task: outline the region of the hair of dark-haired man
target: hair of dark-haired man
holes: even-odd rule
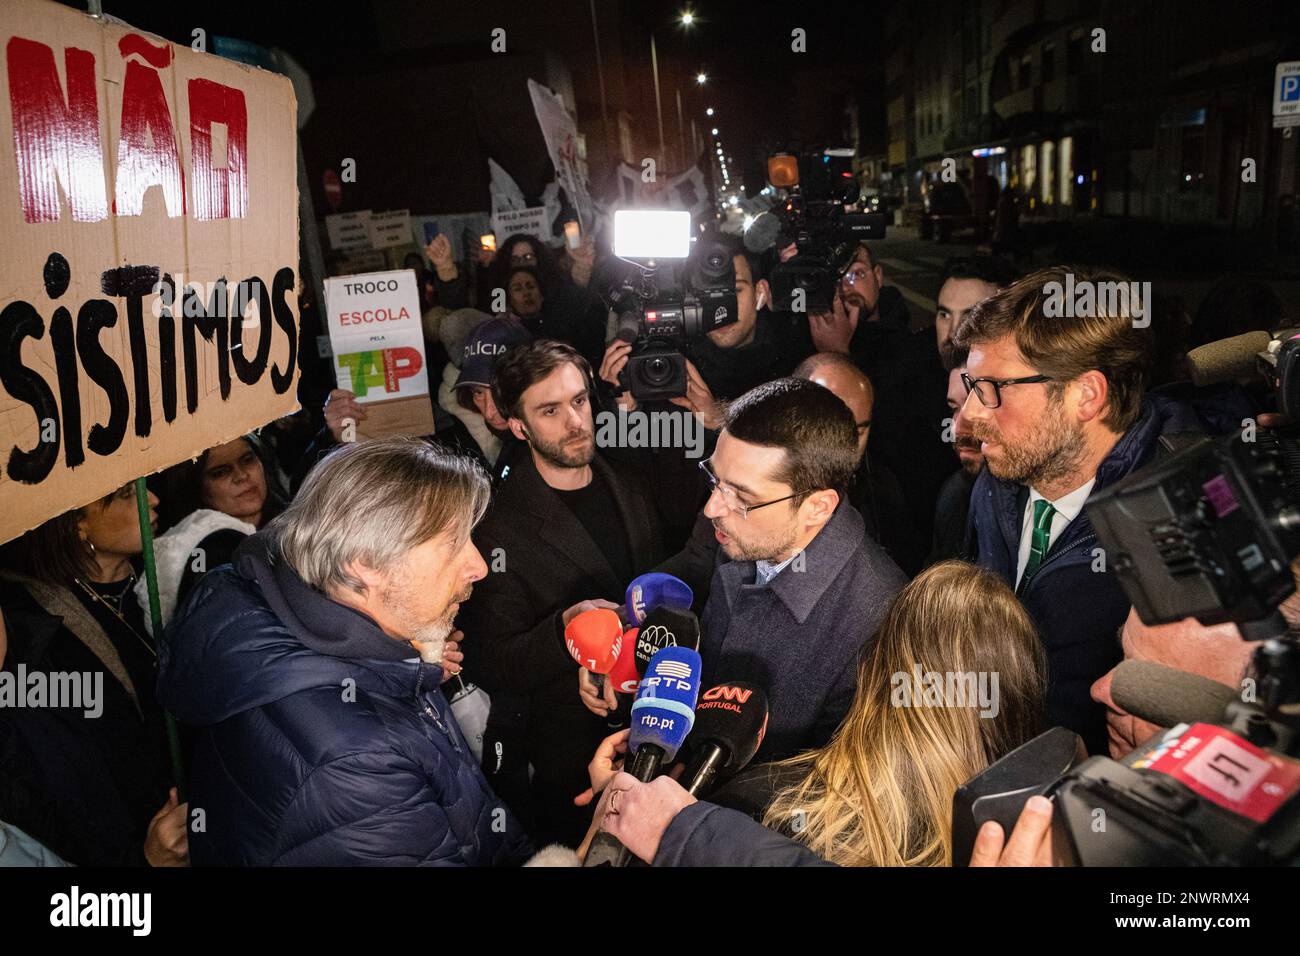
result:
[[[572,363],[581,371],[590,391],[594,391],[594,381],[591,367],[587,360],[570,345],[552,340],[542,339],[515,347],[499,359],[493,373],[492,388],[493,398],[498,408],[505,416],[522,420],[522,396],[528,388],[544,379],[564,364]]]
[[[782,378],[757,386],[730,404],[724,419],[724,430],[734,438],[755,445],[780,448],[786,452],[782,465],[770,478],[787,484],[796,495],[793,501],[796,507],[811,493],[827,489],[835,490],[843,497],[858,464],[856,423],[847,406],[833,392],[818,384],[804,379]]]
[[[973,279],[992,284],[1000,288],[1006,288],[1018,278],[1018,271],[1012,264],[999,256],[987,255],[950,257],[944,264],[939,283],[940,287],[950,279],[966,280]]]

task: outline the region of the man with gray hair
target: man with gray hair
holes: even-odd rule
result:
[[[456,611],[488,569],[469,536],[488,504],[488,478],[476,464],[421,441],[396,439],[346,445],[319,463],[283,515],[237,550],[233,564],[211,571],[192,592],[160,646],[159,698],[177,718],[197,731],[190,776],[190,850],[195,865],[495,865],[522,862],[530,847],[523,830],[488,786],[439,688],[448,673],[458,672],[459,651],[448,651]]]

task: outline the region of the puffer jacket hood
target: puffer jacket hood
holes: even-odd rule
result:
[[[234,565],[204,577],[166,632],[185,632],[185,640],[165,640],[159,652],[161,681],[159,691],[167,695],[163,705],[183,723],[205,727],[313,687],[339,688],[344,679],[354,679],[360,688],[396,696],[413,694],[421,667],[414,647],[384,635],[370,618],[314,592],[275,556],[269,534],[262,532],[250,537],[236,552]],[[432,672],[425,681],[437,687],[442,677],[438,665],[423,664]]]

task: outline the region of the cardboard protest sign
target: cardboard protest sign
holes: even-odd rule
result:
[[[0,469],[0,542],[70,509],[86,505],[134,479],[188,458],[295,410],[298,367],[297,265],[298,257],[295,99],[289,79],[210,55],[43,0],[7,0],[0,8],[0,101]]]
[[[356,425],[358,437],[371,438],[387,435],[426,435],[434,430],[416,276],[410,269],[331,278],[325,284],[329,330],[338,386],[354,393],[358,401],[366,405],[367,420]]]

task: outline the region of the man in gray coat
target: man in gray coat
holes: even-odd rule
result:
[[[780,759],[826,743],[852,705],[858,657],[907,579],[879,545],[865,536],[863,519],[846,498],[846,488],[858,462],[857,428],[851,411],[831,391],[813,382],[788,378],[763,384],[737,399],[729,408],[712,458],[702,463],[713,489],[703,511],[727,560],[716,569],[702,622],[703,686],[734,680],[750,681],[767,690],[771,716],[756,762]]]

